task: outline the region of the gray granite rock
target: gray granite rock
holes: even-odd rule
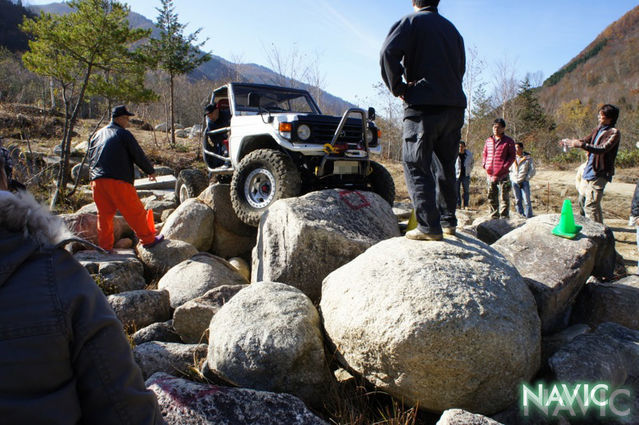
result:
[[[142,371],[145,380],[155,373],[161,372],[180,377],[187,377],[197,375],[197,371],[201,368],[201,364],[206,357],[207,348],[206,344],[187,344],[151,341],[134,347],[133,351],[134,359]]]
[[[324,281],[320,306],[327,335],[337,350],[336,360],[382,390],[407,403],[432,411],[460,408],[484,414],[491,414],[503,409],[518,398],[520,383],[533,377],[540,365],[540,323],[533,296],[517,270],[491,247],[467,235],[459,233],[440,242],[428,242],[394,238],[378,243],[350,262],[328,275]]]
[[[114,311],[116,315],[126,328],[131,328],[134,330],[141,329],[153,323],[168,321],[171,317],[171,310],[169,302],[169,295],[167,291],[145,290],[135,290],[108,296],[107,299]]]
[[[281,394],[238,388],[231,388],[212,385],[195,383],[184,379],[180,379],[163,373],[156,373],[146,381],[146,386],[155,393],[164,419],[171,425],[314,425],[329,425],[308,409],[301,400],[289,394]]]

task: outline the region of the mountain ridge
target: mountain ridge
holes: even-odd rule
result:
[[[561,103],[577,99],[584,103],[598,104],[603,103],[613,103],[623,107],[639,108],[639,47],[639,6],[636,6],[606,28],[578,54],[545,81],[538,91],[540,102],[550,111],[555,110]]]
[[[251,63],[234,64],[228,60],[216,55],[212,55],[212,60],[201,65],[188,76],[195,79],[206,78],[213,82],[228,81],[237,81],[270,84],[275,84],[282,79],[277,73],[262,65]],[[327,113],[340,114],[345,110],[356,106],[351,103],[321,89],[321,99],[316,99]],[[130,26],[134,28],[152,29],[152,36],[158,35],[158,31],[153,21],[141,14],[131,11],[129,17]],[[44,12],[55,14],[65,14],[70,12],[71,8],[66,3],[52,3],[28,7],[36,13]],[[315,94],[310,85],[296,80],[287,79],[294,86],[308,90]]]

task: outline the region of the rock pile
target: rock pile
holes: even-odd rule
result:
[[[150,195],[145,202],[154,209],[156,221],[166,240],[150,249],[117,250],[117,256],[79,250],[75,255],[100,284],[120,319],[133,334],[134,355],[169,424],[327,424],[326,400],[347,389],[353,380],[441,416],[438,424],[524,424],[518,402],[522,384],[540,380],[573,382],[606,380],[612,385],[639,390],[639,323],[636,312],[639,290],[636,276],[614,281],[615,249],[611,231],[605,226],[578,218],[583,230],[574,241],[550,235],[560,216],[547,214],[525,221],[479,220],[440,242],[411,241],[401,237],[396,216],[378,194],[329,189],[275,202],[256,231],[242,224],[231,210],[228,186],[218,184],[178,206],[159,195]],[[76,233],[93,238],[90,207],[65,218]],[[639,423],[639,407],[634,399],[627,403],[632,414],[624,423]],[[534,423],[553,423],[554,419],[540,417]],[[124,225],[118,237],[132,237]],[[343,377],[337,380],[333,372],[339,368]]]

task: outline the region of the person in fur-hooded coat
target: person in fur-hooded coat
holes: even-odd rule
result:
[[[50,214],[27,192],[8,193],[3,167],[0,167],[0,418],[0,422],[10,424],[164,424],[154,394],[145,388],[141,373],[135,362],[121,325],[103,294],[84,268],[66,250],[55,246],[71,236],[59,219]]]

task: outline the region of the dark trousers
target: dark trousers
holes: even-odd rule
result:
[[[425,233],[442,234],[442,227],[453,227],[458,224],[455,215],[457,196],[456,187],[455,164],[458,154],[458,148],[464,116],[464,108],[436,106],[410,107],[405,108],[403,126],[403,163],[408,192],[416,212],[418,229]]]
[[[462,207],[466,208],[469,204],[469,199],[470,191],[469,193],[470,185],[470,176],[464,176],[457,179],[457,187],[456,185],[457,192],[457,206],[458,208]]]

